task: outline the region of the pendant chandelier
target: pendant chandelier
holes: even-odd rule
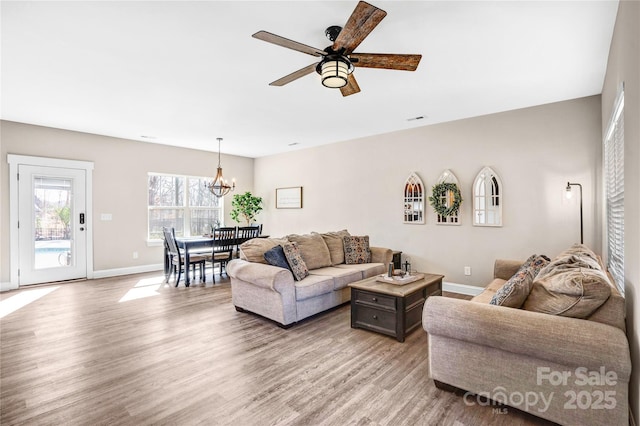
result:
[[[218,163],[217,172],[213,182],[209,183],[205,183],[206,186],[214,196],[220,198],[226,195],[231,191],[235,190],[235,180],[232,181],[232,186],[229,185],[228,181],[224,180],[220,160],[220,144],[223,138],[217,138],[219,146],[218,153]]]

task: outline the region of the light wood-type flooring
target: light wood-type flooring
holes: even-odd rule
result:
[[[462,395],[439,390],[428,378],[427,337],[421,328],[409,335],[404,343],[372,332],[350,328],[350,307],[345,305],[284,330],[258,316],[234,311],[228,279],[193,285],[189,288],[163,285],[161,272],[33,287],[0,294],[3,316],[0,320],[0,355],[1,425],[413,425],[541,425],[549,423],[507,407],[505,411],[495,407],[465,404]],[[25,303],[32,298],[37,299],[10,313],[6,310],[18,302]]]

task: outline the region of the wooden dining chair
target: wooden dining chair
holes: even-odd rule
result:
[[[237,227],[222,227],[215,230],[214,235],[214,243],[212,255],[206,260],[211,261],[213,269],[216,263],[220,265],[219,275],[222,277],[222,272],[223,268],[228,277],[226,270],[226,266],[229,261],[233,259],[233,251],[236,244]],[[213,281],[215,284],[215,274],[212,270]]]
[[[239,253],[239,245],[251,239],[256,238],[260,235],[261,227],[255,226],[249,226],[245,227],[238,227],[237,235],[236,248],[236,252]]]
[[[170,270],[165,282],[168,283],[172,274],[177,276],[175,286],[178,287],[183,270],[185,274],[189,274],[189,266],[192,267],[193,278],[195,281],[195,265],[198,264],[200,268],[200,276],[203,283],[206,279],[205,272],[205,262],[208,256],[208,253],[190,253],[189,265],[185,265],[186,258],[183,250],[180,250],[175,239],[175,232],[174,228],[163,227],[163,232],[165,245],[169,258],[169,266]]]

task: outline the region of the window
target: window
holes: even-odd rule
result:
[[[618,289],[624,294],[624,112],[624,89],[621,85],[614,107],[612,115],[604,140],[604,171],[606,202],[606,225],[607,267],[613,278]]]
[[[474,211],[473,224],[476,226],[502,226],[502,184],[498,175],[489,167],[485,167],[477,174],[473,187],[473,195]]]
[[[150,173],[148,177],[148,240],[162,239],[162,227],[173,227],[177,237],[202,235],[211,231],[212,228],[221,225],[223,206],[222,199],[214,196],[205,186],[205,181],[210,180],[206,178],[174,175],[163,175]]]

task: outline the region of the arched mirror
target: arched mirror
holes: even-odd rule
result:
[[[460,208],[462,201],[460,186],[457,178],[451,171],[447,169],[440,176],[437,184],[433,187],[431,199],[432,205],[436,212],[437,224],[456,225],[460,225]]]
[[[494,170],[489,167],[484,167],[478,174],[475,179],[473,186],[473,205],[474,209],[473,218],[473,225],[478,226],[502,226],[502,206],[503,202],[502,198],[503,190],[501,179]]]
[[[411,173],[407,179],[404,186],[404,223],[419,224],[425,224],[424,211],[424,185],[419,176],[415,173]]]

